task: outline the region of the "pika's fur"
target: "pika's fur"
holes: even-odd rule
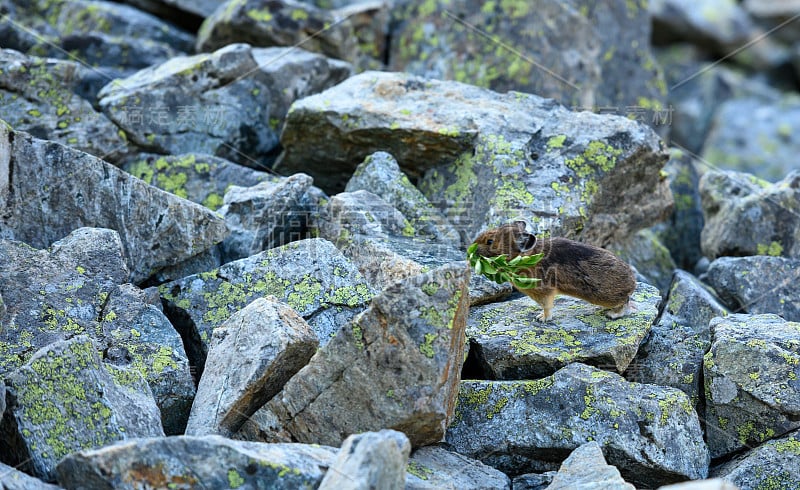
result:
[[[520,255],[526,256],[542,253],[543,257],[537,265],[520,273],[525,276],[538,278],[542,281],[534,288],[518,289],[541,305],[544,312],[537,318],[545,322],[551,318],[554,299],[559,294],[569,295],[609,309],[606,313],[610,318],[618,318],[628,313],[629,299],[636,286],[635,276],[630,266],[605,249],[563,238],[537,238],[526,231],[526,224],[522,220],[480,233],[474,242],[478,244],[477,251],[480,255],[491,257],[505,254],[509,260]]]

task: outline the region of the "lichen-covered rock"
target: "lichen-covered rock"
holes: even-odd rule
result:
[[[743,490],[766,488],[786,489],[793,488],[800,488],[800,432],[794,431],[784,437],[769,441],[735,458],[731,461],[713,469],[713,475],[719,477]]]
[[[391,68],[396,71],[406,71],[431,78],[449,79],[485,87],[502,92],[517,90],[555,99],[565,105],[587,110],[610,107],[622,116],[629,110],[634,117],[644,116],[653,120],[653,110],[662,110],[667,93],[663,79],[648,48],[650,37],[650,24],[647,9],[643,2],[615,0],[597,2],[574,0],[567,2],[529,1],[483,2],[471,0],[457,0],[443,4],[407,1],[395,10],[396,24],[392,37]]]
[[[75,62],[27,56],[11,50],[0,50],[0,103],[3,107],[3,119],[15,129],[28,132],[36,137],[58,142],[113,162],[122,158],[128,151],[126,135],[104,115],[95,111],[90,102],[75,93],[81,80],[86,74],[86,69]]]
[[[164,155],[140,153],[121,166],[124,170],[147,183],[178,196],[203,205],[215,211],[223,205],[223,196],[231,185],[249,187],[264,182],[278,182],[279,177],[239,165],[224,159],[205,154],[191,153],[180,155]]]
[[[652,229],[645,229],[637,232],[630,237],[610,245],[609,249],[626,262],[632,265],[641,276],[645,279],[647,283],[655,286],[664,293],[668,291],[676,265],[669,251]]]
[[[675,389],[627,382],[617,375],[578,363],[573,363],[548,377],[533,381],[462,381],[454,422],[447,431],[446,440],[456,451],[515,474],[556,468],[568,452],[592,440],[600,444],[609,463],[619,469],[625,480],[642,487],[652,487],[691,478],[701,478],[707,475],[709,459],[698,417],[685,394]]]
[[[592,441],[577,448],[567,457],[554,477],[552,483],[547,488],[551,490],[588,490],[595,489],[618,490],[635,490],[634,486],[624,481],[616,467],[607,464],[601,448],[597,442]]]
[[[87,336],[79,336],[70,340],[55,342],[37,352],[25,365],[5,376],[7,388],[13,401],[8,408],[11,414],[3,419],[1,433],[5,434],[9,445],[1,449],[4,461],[11,459],[27,472],[48,481],[55,480],[55,467],[60,459],[77,450],[101,447],[115,441],[138,437],[163,436],[158,408],[143,378],[135,371],[119,370],[103,362],[98,353],[98,348]]]
[[[707,171],[700,180],[700,187],[705,224],[702,232],[701,243],[704,254],[709,257],[753,255],[770,255],[792,257],[800,257],[800,172],[794,171],[777,183],[771,184],[749,174],[733,172]]]
[[[459,83],[430,80],[404,74],[367,72],[351,78],[333,88],[295,103],[290,111],[281,138],[285,151],[276,165],[288,173],[303,171],[312,175],[319,186],[327,190],[341,190],[356,167],[367,156],[381,149],[392,154],[411,179],[425,174],[420,189],[457,226],[465,244],[486,227],[521,216],[554,233],[602,245],[621,238],[652,224],[669,210],[671,202],[667,181],[658,172],[666,159],[656,134],[645,126],[623,117],[571,112],[541,97],[517,93],[501,94]]]
[[[145,486],[154,488],[174,486],[180,488],[269,488],[277,490],[293,490],[299,488],[316,488],[335,458],[335,448],[293,444],[264,444],[231,440],[218,436],[193,437],[180,436],[167,438],[151,438],[128,441],[100,449],[80,451],[70,455],[60,462],[57,469],[59,484],[68,489],[90,488],[103,489],[133,489]]]
[[[431,490],[443,488],[455,488],[461,490],[511,490],[511,481],[507,475],[479,461],[468,458],[460,454],[450,451],[439,445],[422,447],[413,452],[406,468],[406,490]]]
[[[730,308],[738,312],[758,314],[774,313],[790,321],[800,321],[800,284],[797,280],[800,267],[800,259],[790,259],[781,257],[753,256],[751,257],[722,257],[712,262],[705,277],[706,281],[713,287],[722,300],[726,302]]]
[[[272,295],[285,302],[306,320],[322,344],[326,344],[338,329],[364,308],[373,295],[372,290],[358,271],[331,243],[323,239],[309,239],[296,242],[227,264],[217,269],[185,278],[159,286],[167,314],[186,340],[187,353],[200,374],[202,371],[212,331],[238,311],[257,298]]]
[[[318,351],[308,364],[287,383],[283,390],[254,415],[245,426],[254,425],[249,431],[266,439],[290,436],[293,440],[336,445],[352,433],[388,428],[404,432],[415,447],[440,441],[452,416],[463,358],[464,334],[468,306],[467,297],[468,269],[454,265],[449,265],[396,283],[386,288],[372,300],[370,307],[340,329],[332,340]]]
[[[0,463],[0,487],[4,490],[58,490],[62,488],[56,485],[52,485],[32,477],[25,473],[13,467]]]
[[[401,490],[405,488],[406,468],[411,448],[409,440],[403,433],[391,430],[382,430],[378,432],[368,432],[349,436],[343,443],[333,463],[326,473],[319,487],[320,490],[337,490],[345,488],[360,489],[374,489]]]
[[[0,206],[5,212],[0,218],[0,237],[22,241],[34,247],[44,248],[78,228],[88,226],[115,229],[120,235],[132,282],[143,281],[159,269],[179,263],[206,250],[223,239],[227,232],[224,221],[208,209],[152,187],[103,161],[88,154],[51,142],[37,139],[25,133],[12,131],[0,124]]]
[[[304,366],[316,351],[319,341],[308,325],[296,312],[273,297],[257,299],[236,313],[214,330],[210,343],[206,366],[199,384],[186,431],[187,435],[219,434],[228,436],[238,431],[246,419],[276,394],[291,377]]]
[[[701,386],[703,357],[711,345],[711,333],[708,325],[712,318],[727,315],[727,310],[717,300],[695,277],[683,271],[676,271],[665,307],[657,321],[652,327],[649,335],[639,348],[636,357],[625,372],[626,378],[630,381],[677,388],[688,395],[696,409],[701,399]]]
[[[720,457],[746,447],[751,447],[800,427],[800,341],[800,324],[786,321],[775,315],[749,315],[733,314],[723,318],[717,317],[711,321],[712,345],[704,360],[704,371],[707,437],[712,457]]]
[[[265,182],[252,187],[232,187],[225,193],[224,204],[218,211],[224,218],[231,233],[220,245],[223,263],[251,256],[259,252],[282,245],[302,237],[301,223],[304,217],[303,200],[313,182],[312,178],[304,174],[296,174],[277,183]]]
[[[635,356],[640,343],[646,336],[656,318],[661,298],[658,289],[640,282],[631,299],[636,311],[622,318],[611,320],[598,307],[574,298],[563,296],[556,299],[553,319],[545,324],[536,320],[542,308],[527,297],[511,301],[472,308],[469,317],[467,331],[473,353],[487,379],[507,380],[539,378],[550,375],[571,362],[582,362],[623,373]]]

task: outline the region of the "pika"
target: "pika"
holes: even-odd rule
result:
[[[517,221],[481,233],[473,242],[478,244],[477,251],[480,255],[491,257],[505,254],[509,260],[521,255],[527,256],[542,253],[543,257],[537,265],[520,274],[541,279],[535,288],[518,289],[541,305],[544,311],[537,319],[546,322],[551,318],[554,300],[558,294],[569,295],[608,309],[606,315],[610,318],[620,318],[630,312],[629,300],[636,286],[635,276],[631,267],[607,250],[594,246],[563,238],[538,238],[526,231],[526,222]]]

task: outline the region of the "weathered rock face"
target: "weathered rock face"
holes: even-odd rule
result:
[[[736,311],[755,314],[772,313],[777,314],[789,321],[800,321],[800,284],[797,280],[800,267],[800,260],[780,257],[754,256],[738,258],[723,257],[712,262],[705,279],[729,306]]]
[[[218,269],[188,277],[160,286],[166,312],[181,333],[192,363],[202,371],[212,331],[238,311],[257,298],[272,295],[285,302],[307,321],[323,345],[335,332],[366,306],[374,293],[355,267],[328,241],[321,239],[310,239],[297,242],[224,265]]]
[[[365,489],[378,488],[390,490],[401,490],[405,488],[406,468],[411,447],[408,439],[403,433],[391,430],[382,430],[378,432],[368,432],[349,436],[343,443],[334,462],[325,475],[319,487],[320,490],[338,490],[344,488]]]
[[[114,229],[119,233],[133,283],[142,281],[159,269],[178,263],[202,252],[223,239],[227,232],[223,220],[207,209],[147,185],[105,162],[88,154],[2,127],[0,131],[0,208],[6,210],[0,218],[0,237],[18,240],[39,248],[46,247],[79,227],[90,226]]]
[[[0,484],[4,490],[58,490],[62,488],[58,486],[45,483],[38,479],[34,478],[23,472],[13,467],[0,463]]]
[[[306,366],[287,383],[283,390],[253,416],[248,424],[258,426],[249,433],[260,433],[263,438],[291,437],[295,440],[335,445],[353,433],[385,427],[404,432],[414,447],[439,442],[451,417],[463,359],[464,331],[466,322],[468,269],[451,264],[394,284],[385,289],[372,300],[370,307],[339,330],[334,338],[316,354]]]
[[[391,68],[432,78],[449,79],[485,87],[502,92],[517,90],[555,99],[565,105],[590,110],[597,107],[612,107],[619,115],[631,111],[634,116],[653,116],[652,111],[664,108],[666,87],[647,45],[650,38],[650,24],[647,9],[639,2],[624,2],[619,0],[552,2],[543,1],[502,3],[489,3],[470,0],[458,0],[441,5],[407,2],[394,13],[398,25],[392,36]]]
[[[87,77],[87,69],[74,62],[26,56],[13,50],[0,50],[0,101],[3,107],[3,119],[16,130],[28,132],[36,137],[58,142],[110,161],[117,161],[127,153],[128,147],[124,134],[104,115],[95,111],[90,102],[76,94],[82,78]]]
[[[800,432],[794,431],[784,437],[769,441],[754,449],[713,470],[714,475],[720,477],[741,489],[760,488],[771,485],[777,488],[797,488],[800,484]]]
[[[616,466],[626,480],[639,486],[650,487],[691,478],[704,478],[708,470],[709,457],[697,416],[685,394],[675,389],[626,382],[620,376],[577,363],[573,363],[546,378],[533,381],[464,381],[461,385],[455,420],[447,432],[446,441],[462,454],[479,459],[499,468],[521,473],[533,469],[553,469],[570,451],[591,440],[596,441],[602,446],[610,464]]]
[[[81,451],[71,454],[58,464],[58,482],[67,489],[89,488],[104,489],[134,489],[143,485],[158,487],[173,485],[183,488],[273,488],[277,490],[318,487],[326,471],[333,462],[336,454],[334,448],[293,444],[263,444],[230,440],[219,436],[193,437],[182,437],[139,439],[92,451]]]
[[[796,381],[800,376],[800,346],[797,339],[800,334],[800,324],[786,321],[775,315],[743,315],[735,314],[722,318],[716,318],[711,321],[712,345],[704,360],[707,437],[712,457],[722,456],[745,447],[751,447],[800,427],[800,384]]]
[[[280,140],[286,149],[277,165],[285,172],[307,171],[314,179],[325,190],[340,190],[358,164],[368,155],[382,149],[390,152],[410,178],[426,174],[420,183],[422,191],[458,228],[465,243],[486,227],[521,216],[532,220],[540,229],[602,245],[652,224],[667,212],[671,203],[667,182],[658,174],[665,157],[657,137],[650,129],[626,118],[586,113],[574,113],[537,96],[519,94],[500,94],[455,82],[434,81],[401,74],[369,72],[351,78],[334,88],[294,103]],[[306,138],[316,135],[313,146]]]
[[[601,448],[596,441],[592,441],[575,449],[563,463],[548,489],[553,490],[562,490],[600,488],[611,490],[635,490],[634,486],[624,481],[619,472],[615,467],[607,464]]]
[[[740,490],[739,487],[731,483],[721,479],[708,479],[706,480],[700,480],[681,483],[661,487],[657,490]]]
[[[471,459],[437,445],[422,447],[413,452],[407,466],[406,473],[406,490],[431,490],[441,488],[456,488],[462,490],[509,490],[511,481],[507,475],[479,461]]]
[[[237,431],[249,416],[275,395],[292,376],[304,366],[316,351],[319,341],[308,325],[296,312],[273,297],[256,299],[214,330],[205,369],[201,378],[186,431],[186,435],[199,435],[212,434],[231,435]]]
[[[8,444],[2,451],[4,461],[12,459],[28,472],[47,481],[55,480],[55,467],[60,459],[76,450],[100,447],[115,441],[136,437],[163,436],[158,408],[143,378],[135,371],[122,371],[103,363],[98,354],[98,348],[87,336],[79,336],[70,340],[53,343],[39,351],[23,366],[5,377],[8,390],[14,403],[8,407],[11,415],[4,418],[0,430]]]
[[[535,320],[542,308],[527,297],[511,301],[472,308],[468,322],[467,333],[473,355],[487,379],[511,380],[516,379],[535,379],[550,375],[571,362],[580,362],[624,372],[636,354],[637,348],[648,332],[657,315],[661,299],[658,289],[640,282],[631,299],[637,311],[623,318],[612,320],[606,317],[598,307],[574,298],[562,296],[555,301],[553,320],[545,324]]]
[[[696,409],[700,400],[703,357],[711,345],[711,334],[708,326],[711,319],[718,316],[726,316],[727,310],[717,300],[696,278],[683,271],[676,271],[672,283],[666,305],[657,322],[653,325],[645,342],[640,346],[635,358],[626,371],[625,376],[629,381],[673,387],[679,389],[688,395]]]
[[[730,172],[709,171],[702,176],[700,186],[705,224],[702,234],[702,248],[705,255],[709,257],[752,255],[781,255],[789,257],[800,257],[800,191],[800,173],[792,172],[781,181],[772,185],[749,174]]]
[[[632,265],[635,269],[645,280],[649,284],[656,286],[663,294],[668,291],[676,265],[669,251],[660,240],[657,234],[651,229],[645,229],[637,232],[630,237],[610,245],[608,248],[624,261]]]

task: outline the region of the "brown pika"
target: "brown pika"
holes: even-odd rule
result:
[[[521,255],[526,256],[542,253],[543,257],[537,265],[526,270],[520,271],[520,275],[541,279],[535,288],[518,289],[541,305],[544,312],[537,318],[544,322],[551,318],[554,299],[559,294],[569,295],[608,309],[606,315],[611,318],[620,318],[629,312],[629,299],[637,284],[632,268],[609,251],[598,247],[563,238],[538,238],[526,231],[526,222],[517,221],[481,233],[473,242],[478,243],[477,251],[480,255],[491,257],[505,254],[509,260]]]

